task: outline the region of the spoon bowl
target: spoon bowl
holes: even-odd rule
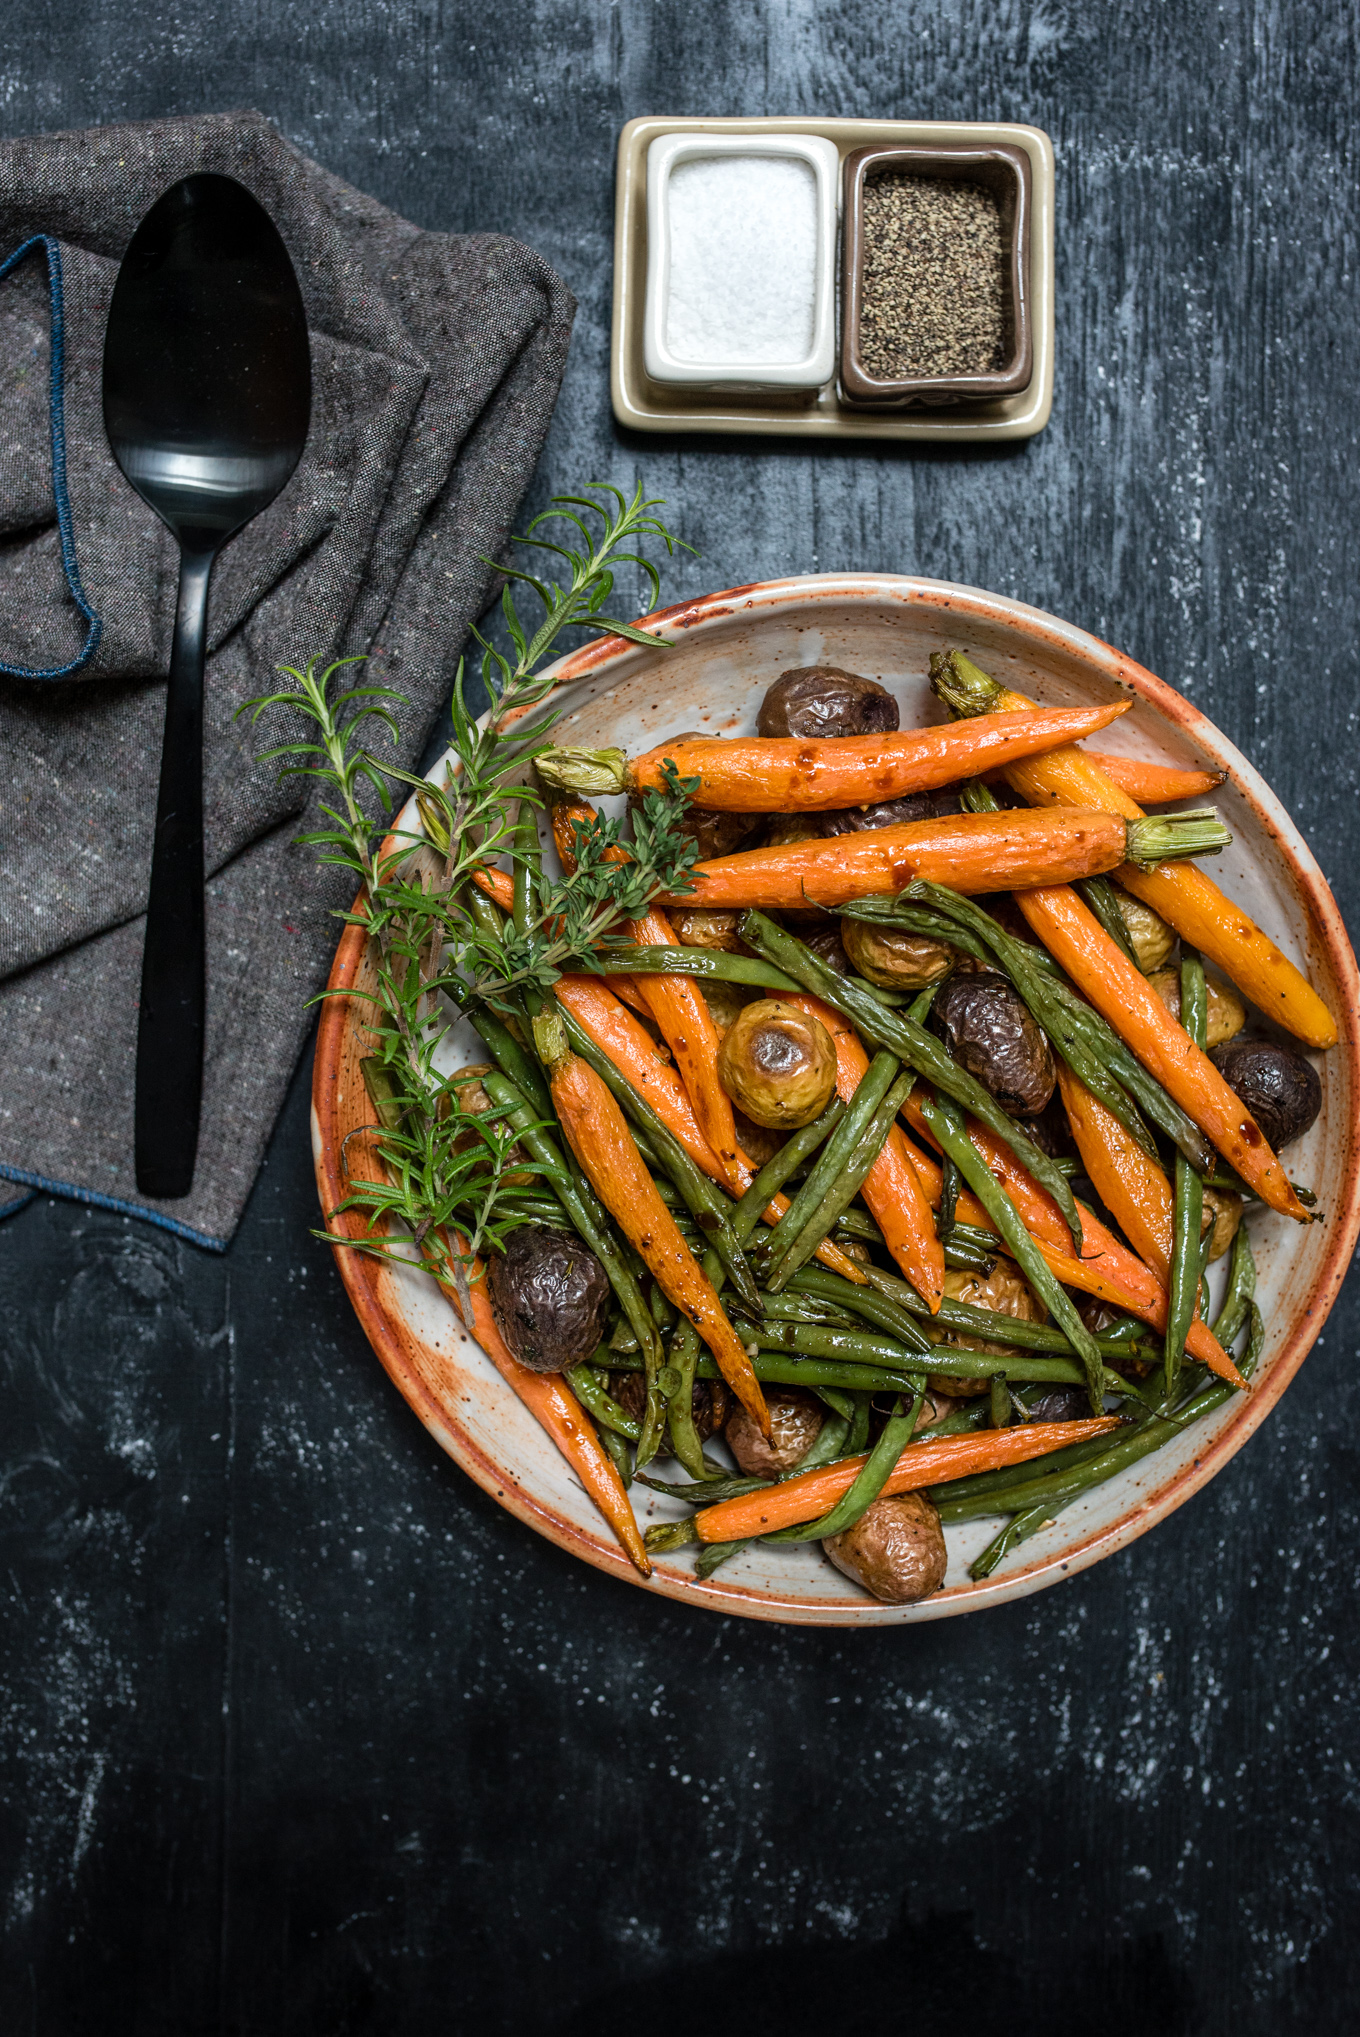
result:
[[[170,670],[139,1009],[135,1136],[137,1186],[143,1194],[170,1200],[186,1195],[192,1183],[200,1110],[205,1009],[202,786],[202,694],[209,581],[217,553],[232,536],[269,505],[291,477],[303,450],[310,421],[310,358],[304,305],[288,252],[268,213],[244,186],[228,176],[202,173],[181,180],[164,193],[139,224],[119,270],[110,306],[103,363],[104,424],[110,447],[124,477],[170,529],[181,549],[179,592]]]

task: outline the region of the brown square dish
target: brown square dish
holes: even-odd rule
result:
[[[844,160],[840,375],[843,401],[861,408],[990,402],[1013,397],[1028,387],[1033,375],[1034,354],[1029,287],[1031,194],[1029,156],[1019,147],[999,144],[990,146],[880,146],[855,149]],[[1002,366],[994,372],[930,375],[885,379],[868,372],[862,353],[861,330],[865,296],[865,186],[890,172],[982,187],[995,198],[1000,214],[1002,237]]]

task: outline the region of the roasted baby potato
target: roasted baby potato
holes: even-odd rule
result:
[[[768,1441],[745,1410],[738,1405],[732,1411],[725,1424],[725,1438],[741,1470],[751,1477],[774,1478],[793,1469],[811,1447],[826,1420],[826,1409],[814,1396],[800,1388],[767,1387],[764,1394],[772,1428]]]
[[[536,1371],[561,1371],[590,1356],[603,1336],[611,1289],[597,1257],[576,1237],[550,1227],[525,1226],[510,1233],[503,1252],[489,1255],[488,1289],[495,1321],[508,1347],[520,1362]]]
[[[1208,1258],[1210,1263],[1222,1258],[1230,1249],[1242,1219],[1243,1199],[1237,1193],[1205,1187],[1203,1191],[1203,1215],[1201,1223],[1201,1239],[1211,1229],[1212,1237]]]
[[[1176,943],[1176,933],[1154,910],[1119,887],[1114,886],[1116,900],[1136,962],[1145,975],[1150,975],[1166,963]]]
[[[920,990],[946,977],[958,962],[958,951],[951,946],[894,927],[872,923],[847,916],[841,919],[841,940],[845,953],[856,970],[870,982],[884,988]]]
[[[1211,1057],[1221,1074],[1252,1114],[1270,1146],[1277,1152],[1311,1128],[1321,1109],[1321,1084],[1316,1070],[1297,1047],[1267,1040],[1237,1038],[1211,1051]]]
[[[766,691],[756,724],[759,736],[812,738],[849,736],[896,731],[901,723],[897,703],[891,694],[876,681],[830,666],[815,666],[788,670]]]
[[[732,911],[672,908],[668,916],[677,940],[683,945],[748,956],[752,952],[736,933],[739,912]]]
[[[693,1385],[691,1406],[695,1430],[701,1442],[708,1440],[723,1426],[733,1399],[722,1380],[696,1380]],[[638,1370],[621,1370],[611,1373],[609,1390],[613,1398],[640,1423],[644,1420],[646,1408],[646,1387],[643,1373]],[[669,1454],[669,1441],[663,1436],[658,1455]]]
[[[1206,976],[1207,1006],[1207,1045],[1210,1050],[1225,1044],[1243,1030],[1246,1020],[1245,1004],[1231,986]],[[1180,970],[1173,968],[1155,970],[1149,980],[1172,1016],[1179,1022],[1181,1013]]]
[[[962,810],[957,792],[948,787],[909,795],[872,805],[831,810],[821,814],[822,832],[827,837],[904,824],[924,819],[956,814]]]
[[[930,1024],[938,1032],[951,1056],[980,1082],[1013,1117],[1037,1117],[1051,1101],[1056,1084],[1056,1069],[1048,1041],[1006,977],[987,971],[957,974],[938,995],[930,1013]]]
[[[822,1023],[790,1004],[771,998],[746,1005],[723,1037],[718,1059],[718,1077],[730,1097],[756,1124],[789,1131],[811,1122],[826,1107],[836,1086],[836,1055],[832,1041]]]
[[[822,1546],[831,1563],[881,1601],[892,1604],[913,1604],[939,1589],[946,1575],[947,1558],[944,1534],[937,1509],[922,1493],[912,1492],[877,1499],[853,1526],[824,1540]]]
[[[1021,1321],[1044,1322],[1045,1312],[1021,1271],[1008,1259],[998,1257],[989,1273],[951,1270],[945,1272],[944,1289],[946,1296],[983,1309],[989,1309]],[[928,1380],[930,1391],[968,1398],[988,1392],[988,1380],[968,1380],[942,1375],[931,1375]],[[990,1355],[1008,1355],[1010,1347],[961,1333],[950,1333],[944,1341],[948,1347],[975,1351]]]

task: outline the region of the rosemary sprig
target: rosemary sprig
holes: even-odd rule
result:
[[[322,790],[319,825],[300,837],[322,864],[351,870],[360,894],[352,911],[338,915],[369,934],[375,966],[374,988],[359,994],[369,1003],[374,1136],[385,1170],[382,1182],[347,1177],[350,1192],[329,1218],[360,1208],[371,1219],[364,1238],[343,1241],[379,1256],[423,1264],[455,1287],[468,1320],[467,1269],[481,1249],[498,1250],[516,1225],[533,1220],[504,1189],[515,1134],[496,1115],[466,1110],[437,1062],[457,1010],[491,1007],[512,1020],[567,967],[581,965],[659,892],[686,888],[696,845],[678,829],[689,791],[673,777],[634,814],[630,861],[610,860],[620,824],[602,817],[580,834],[579,864],[571,876],[541,889],[535,913],[519,928],[467,905],[473,875],[498,856],[520,857],[514,838],[516,804],[540,805],[531,768],[556,717],[539,713],[553,682],[540,668],[565,630],[582,627],[665,649],[666,640],[606,612],[620,565],[632,564],[645,575],[654,604],[660,597],[660,577],[636,545],[658,539],[672,555],[677,543],[639,486],[630,500],[612,484],[590,484],[596,495],[556,496],[519,542],[547,556],[543,573],[507,566],[501,613],[510,655],[475,630],[490,711],[481,722],[468,704],[462,663],[453,687],[451,756],[442,783],[431,783],[374,752],[375,739],[398,742],[400,697],[393,689],[341,678],[355,658],[280,668],[289,685],[245,703],[253,722],[270,709],[300,714],[306,734],[267,751],[284,776],[314,780]],[[390,829],[398,787],[416,791],[420,829]],[[532,593],[543,613],[532,629],[520,615],[515,591]],[[390,1241],[393,1224],[408,1235],[416,1259]],[[511,1173],[537,1171],[517,1153]]]

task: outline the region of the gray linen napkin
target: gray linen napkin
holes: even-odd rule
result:
[[[542,445],[563,372],[575,304],[542,259],[509,238],[427,234],[331,176],[286,143],[262,115],[246,112],[34,137],[0,146],[0,263],[31,236],[49,236],[0,278],[0,885],[0,1197],[42,1187],[146,1215],[206,1244],[225,1245],[239,1218],[310,1021],[306,1003],[323,982],[352,886],[292,843],[310,816],[299,782],[281,784],[261,753],[293,731],[276,715],[252,730],[234,710],[270,687],[276,665],[368,652],[368,673],[407,696],[396,759],[410,766],[448,692],[468,627],[487,602],[492,573]],[[302,462],[281,497],[222,553],[213,578],[205,707],[208,1017],[203,1119],[194,1188],[181,1202],[153,1204],[137,1195],[132,1160],[136,1007],[178,560],[168,532],[120,477],[105,443],[99,394],[104,324],[118,262],[141,216],[171,182],[197,169],[237,176],[269,210],[290,250],[308,309],[314,376],[312,428]],[[64,391],[65,511],[60,433],[48,437],[53,332]]]

